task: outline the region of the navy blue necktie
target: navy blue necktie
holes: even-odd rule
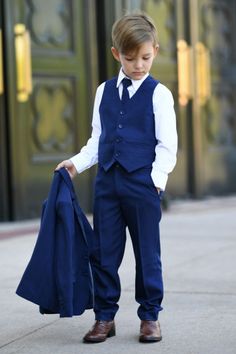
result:
[[[132,85],[132,83],[130,79],[126,78],[125,77],[122,81],[123,87],[122,97],[121,100],[124,104],[130,99],[129,94],[127,87],[131,85]]]

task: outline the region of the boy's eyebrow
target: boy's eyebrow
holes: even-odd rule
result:
[[[124,56],[129,57],[134,57],[138,55],[134,54],[124,54]],[[142,56],[148,56],[153,54],[150,52],[142,54]]]

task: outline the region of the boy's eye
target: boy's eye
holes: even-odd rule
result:
[[[135,60],[135,58],[125,57],[126,62],[127,61],[131,61]],[[149,55],[148,57],[143,57],[142,60],[146,61],[150,59]]]

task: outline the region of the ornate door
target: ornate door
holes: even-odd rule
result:
[[[174,170],[170,175],[168,182],[168,187],[167,192],[173,196],[182,196],[189,193],[189,157],[187,129],[188,129],[188,110],[181,107],[178,100],[178,69],[177,46],[178,40],[186,36],[187,24],[185,20],[185,12],[184,1],[180,0],[180,1],[169,0],[165,1],[161,0],[148,0],[141,2],[142,9],[150,15],[154,20],[156,24],[158,32],[160,47],[159,55],[155,61],[152,71],[153,75],[170,89],[174,97],[175,105],[175,109],[177,117],[178,141],[178,162]]]
[[[195,118],[193,125],[193,134],[195,142],[195,160],[196,192],[199,194],[222,194],[236,192],[236,99],[236,43],[234,34],[236,30],[236,0],[221,1],[199,0],[195,2],[195,8],[192,8],[192,17],[196,18],[196,24],[195,35],[192,28],[192,42],[197,40],[203,43],[209,50],[211,61],[211,94],[209,100],[198,108],[193,106],[193,120]],[[197,103],[197,97],[193,98]]]
[[[5,101],[6,98],[5,93],[5,89],[4,66],[4,56],[3,29],[3,25],[2,6],[3,4],[0,0],[0,194],[1,198],[0,207],[0,220],[6,220],[9,214],[8,195],[8,173],[7,158],[6,147],[7,145],[6,126],[7,123],[5,118],[6,114],[6,110]]]
[[[204,0],[177,0],[146,0],[140,2],[143,9],[153,17],[159,30],[160,40],[160,54],[154,66],[153,74],[170,88],[174,95],[179,137],[178,164],[169,179],[168,190],[172,195],[190,195],[200,197],[207,194],[222,194],[236,192],[236,84],[236,42],[234,38],[236,27],[236,1]]]
[[[78,152],[80,147],[85,143],[90,133],[91,101],[97,81],[93,61],[96,57],[95,22],[94,17],[93,1],[61,0],[17,0],[2,1],[3,16],[5,25],[4,31],[4,51],[6,55],[5,70],[8,84],[5,90],[7,108],[5,115],[8,121],[8,156],[10,177],[8,181],[8,187],[10,191],[9,212],[8,218],[17,219],[33,217],[39,217],[42,201],[47,195],[55,166],[63,159],[67,158]],[[86,211],[90,207],[91,195],[91,172],[81,174],[78,180],[80,200]],[[87,43],[94,43],[93,47]]]

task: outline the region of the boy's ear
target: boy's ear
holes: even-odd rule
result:
[[[156,57],[159,51],[159,44],[157,44],[154,49],[154,56]]]
[[[154,56],[156,57],[158,55],[159,49],[159,44],[157,44],[154,49]]]
[[[111,47],[111,51],[113,56],[116,60],[120,62],[120,54],[118,50],[114,47]]]

